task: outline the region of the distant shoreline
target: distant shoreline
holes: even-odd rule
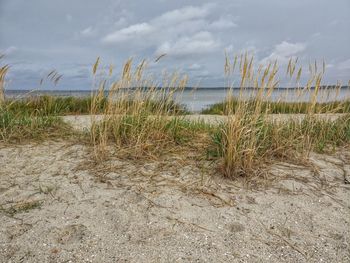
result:
[[[96,89],[36,89],[32,90],[26,89],[6,89],[4,94],[13,92],[14,93],[25,93],[32,92],[30,93],[43,92],[90,92],[99,91]],[[230,87],[232,88],[224,87],[186,87],[182,90],[228,90],[232,89],[235,90],[239,90],[242,88],[238,87]],[[350,91],[350,86],[345,85],[340,87],[336,85],[324,85],[319,88],[322,89],[337,89],[335,88],[344,89],[349,89]],[[306,87],[304,87],[277,87],[273,89],[280,90],[289,90],[302,89]],[[247,87],[243,89],[255,89],[257,88],[251,87]],[[159,89],[170,89],[167,87],[168,88],[160,87],[156,88]],[[131,90],[136,89],[136,87],[134,88],[126,88]],[[151,87],[144,87],[144,89],[148,89]],[[311,87],[308,89],[315,89],[315,87]],[[110,89],[106,89],[107,92]]]
[[[179,104],[185,105],[188,110],[192,112],[200,112],[204,109],[210,106],[218,103],[222,103],[225,99],[229,90],[230,89],[222,87],[212,88],[198,88],[188,87],[183,89],[175,90],[175,98]],[[97,90],[73,90],[51,89],[39,89],[35,90],[5,90],[5,97],[8,99],[20,99],[32,97],[46,96],[61,97],[67,97],[86,98],[98,92]],[[302,88],[298,89],[294,88],[281,88],[283,87],[274,89],[269,99],[270,101],[301,102],[308,102],[313,95],[314,89],[306,90]],[[330,86],[326,89],[323,85],[319,90],[317,100],[319,102],[346,101],[350,99],[350,88],[347,86],[335,89],[334,86]],[[245,88],[243,94],[243,98],[249,98],[257,91],[251,88]],[[234,96],[238,97],[240,93],[240,89],[232,88],[232,92]],[[132,88],[134,89],[124,89],[119,91],[132,93],[138,89]],[[105,96],[109,96],[109,90],[104,91]],[[147,88],[137,90],[148,92]],[[171,89],[165,87],[164,91],[165,93]],[[158,93],[162,93],[163,90],[158,89]],[[264,92],[268,92],[267,88]]]

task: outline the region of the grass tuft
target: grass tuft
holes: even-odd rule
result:
[[[141,156],[146,153],[153,154],[166,146],[174,145],[180,141],[179,137],[180,131],[180,121],[174,120],[170,120],[168,116],[174,116],[187,113],[184,108],[175,103],[175,92],[183,90],[187,82],[187,77],[175,73],[163,79],[162,89],[158,83],[149,76],[145,75],[145,71],[147,63],[144,59],[140,64],[134,67],[132,59],[130,59],[125,62],[119,79],[110,82],[107,97],[105,94],[107,80],[101,80],[98,84],[98,94],[93,100],[90,115],[95,116],[97,112],[96,106],[102,100],[106,100],[106,106],[104,111],[102,121],[94,119],[91,131],[91,139],[95,147],[96,157],[100,158],[101,152],[105,151],[107,146],[112,142],[119,148],[126,148],[132,150],[136,156]],[[99,71],[95,63],[93,73]],[[110,71],[108,76],[112,75]]]
[[[310,107],[310,102],[286,102],[282,101],[276,102],[267,102],[263,101],[261,107],[261,113],[266,112],[267,108],[271,114],[307,114]],[[334,102],[316,103],[313,109],[313,113],[350,113],[350,101],[332,101]],[[233,105],[228,105],[227,101],[222,102],[213,104],[206,108],[201,111],[202,114],[223,115],[228,115],[228,109],[232,109],[234,114],[238,107],[239,103],[238,98],[233,98],[230,103]],[[254,105],[258,102],[251,99],[247,102],[250,108],[254,108]]]
[[[349,112],[349,102],[334,102],[327,104],[317,104],[317,98],[319,94],[323,72],[317,72],[317,64],[312,71],[313,73],[303,90],[311,91],[310,101],[306,103],[289,103],[271,102],[270,97],[274,90],[278,85],[277,73],[279,68],[276,62],[270,62],[265,68],[259,67],[255,72],[252,65],[253,57],[246,54],[241,57],[239,64],[240,81],[241,85],[239,98],[234,98],[231,91],[227,94],[226,102],[212,107],[213,111],[227,115],[227,121],[212,137],[216,150],[216,155],[221,158],[220,168],[225,176],[232,178],[240,176],[248,176],[254,174],[258,174],[265,163],[278,159],[283,159],[300,156],[307,156],[310,151],[323,151],[349,142],[350,119],[348,114],[337,120],[326,119],[318,116],[323,113],[340,113]],[[300,118],[293,118],[274,120],[268,116],[272,113],[305,113],[306,115]],[[299,71],[295,71],[296,61],[290,59],[287,72],[292,79],[294,72],[297,72],[297,81],[301,80]],[[253,86],[254,90],[252,98],[248,100],[242,96],[247,88]],[[226,72],[229,79],[234,71],[229,68],[231,64],[226,57]]]
[[[63,122],[61,118],[54,116],[31,115],[25,114],[16,114],[3,108],[0,108],[0,141],[7,142],[20,142],[26,140],[40,140],[48,138],[61,137],[72,133],[71,129],[67,124]]]

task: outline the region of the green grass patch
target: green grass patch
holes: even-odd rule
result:
[[[105,112],[107,104],[107,98],[105,97],[94,100],[94,97],[58,97],[45,95],[43,96],[35,96],[22,99],[11,100],[6,100],[5,105],[7,111],[17,114],[25,114],[29,115],[34,114],[44,116],[73,115],[90,114],[92,109],[91,108],[93,102],[94,112],[96,114],[101,114]],[[185,107],[176,103],[173,101],[169,101],[165,104],[161,100],[151,100],[143,101],[145,110],[150,114],[155,112],[159,109],[159,105],[166,105],[166,109],[162,110],[174,115],[185,114],[189,113]],[[131,106],[134,102],[131,100],[125,100],[122,102],[115,102],[117,103],[124,103],[126,108],[131,108]]]
[[[39,140],[47,138],[60,137],[64,137],[65,135],[72,134],[72,130],[67,124],[62,121],[62,119],[56,116],[43,116],[39,114],[32,114],[30,115],[27,113],[16,114],[3,108],[0,108],[0,141],[7,142],[19,142],[25,140]]]
[[[317,103],[313,106],[310,102],[262,102],[261,109],[262,113],[266,112],[274,114],[305,114],[309,113],[311,107],[313,113],[350,113],[350,101],[333,101],[335,102],[321,103]],[[235,113],[240,102],[236,99],[233,99],[230,106],[227,102],[216,103],[212,105],[207,108],[202,110],[201,114],[226,115],[229,109]],[[249,104],[248,108],[255,109],[256,100],[252,100],[247,103]]]
[[[34,114],[44,116],[71,115],[74,114],[89,114],[91,110],[92,97],[78,98],[80,97],[62,97],[48,96],[35,96],[22,99],[11,100],[7,100],[5,105],[8,111],[16,114],[20,114],[29,115]],[[96,107],[98,112],[102,112],[105,108],[106,104],[106,99],[101,99]]]
[[[310,115],[306,116],[303,120],[272,121],[267,119],[265,114],[253,119],[250,114],[244,116],[240,119],[232,120],[227,123],[223,124],[215,131],[211,133],[212,145],[209,149],[209,156],[222,159],[222,171],[226,176],[231,177],[253,174],[259,171],[259,167],[268,162],[275,160],[288,159],[302,154],[303,155],[313,151],[322,153],[334,150],[337,147],[350,143],[350,113],[335,120],[329,120]]]
[[[143,153],[154,155],[162,154],[162,150],[178,146],[188,146],[192,145],[194,141],[198,141],[204,133],[206,135],[215,127],[202,122],[195,122],[186,120],[182,117],[157,116],[145,115],[132,115],[116,116],[94,123],[91,131],[93,144],[103,146],[110,145],[111,142],[116,144],[120,148],[131,149],[139,155]]]

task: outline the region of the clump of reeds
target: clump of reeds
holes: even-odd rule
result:
[[[46,113],[42,103],[36,107],[32,106],[36,103],[31,100],[23,101],[9,100],[5,100],[4,91],[5,93],[5,78],[9,68],[8,64],[4,66],[0,67],[0,141],[12,142],[16,142],[27,139],[41,139],[54,136],[60,136],[67,134],[70,130],[69,126],[66,124],[59,118],[53,115],[51,111]]]
[[[262,106],[261,108],[263,113],[269,106],[271,114],[307,114],[309,109],[309,102],[302,101],[300,102],[272,101],[270,102],[262,102]],[[315,113],[350,113],[350,100],[345,100],[343,101],[320,102],[316,102],[314,109]],[[209,106],[201,111],[202,114],[227,115],[228,113],[224,110],[229,108],[226,101],[213,104]],[[235,113],[235,111],[238,105],[237,97],[231,100],[231,107]],[[252,106],[256,103],[252,98],[249,102]]]
[[[268,116],[276,111],[276,103],[271,102],[270,97],[279,82],[277,77],[278,69],[277,61],[272,62],[265,66],[254,67],[254,57],[246,54],[234,58],[233,63],[226,56],[225,71],[228,78],[232,76],[237,64],[240,75],[240,89],[238,97],[234,98],[230,89],[222,110],[228,117],[227,123],[223,124],[219,131],[213,134],[214,143],[217,147],[217,152],[222,158],[221,168],[224,175],[231,177],[244,176],[259,173],[260,167],[268,161],[278,158],[288,158],[301,154],[306,155],[312,150],[324,150],[331,145],[335,146],[350,140],[350,126],[349,115],[345,115],[341,120],[320,119],[317,114],[322,113],[344,112],[343,104],[321,107],[317,102],[317,97],[320,90],[324,69],[321,72],[317,71],[317,65],[311,69],[310,78],[301,91],[311,92],[310,101],[303,104],[305,116],[301,118],[273,120]],[[292,78],[296,73],[296,83],[300,81],[302,69],[296,70],[296,60],[291,59],[288,66],[287,73]],[[289,111],[294,112],[300,112],[300,104],[294,103]],[[249,98],[245,97],[248,87],[251,93]],[[227,83],[232,83],[230,79]]]
[[[8,111],[4,108],[0,108],[0,141],[11,142],[17,142],[25,140],[40,140],[45,138],[62,137],[71,133],[70,128],[67,124],[63,122],[61,118],[53,116],[38,116],[34,114],[29,115],[19,113],[15,114],[12,112]]]
[[[89,113],[93,119],[90,134],[97,158],[102,158],[109,145],[117,146],[117,152],[135,157],[160,155],[164,149],[173,148],[184,143],[194,146],[196,140],[204,134],[206,144],[215,145],[214,153],[221,159],[220,167],[224,175],[232,178],[259,173],[264,164],[273,160],[305,156],[312,150],[325,151],[350,141],[350,114],[343,114],[341,118],[335,119],[319,118],[320,113],[349,113],[349,102],[341,102],[321,103],[317,101],[320,94],[325,65],[318,68],[317,64],[310,66],[310,77],[304,86],[300,85],[302,70],[294,59],[290,60],[287,70],[288,77],[297,84],[296,92],[301,96],[307,92],[311,95],[309,101],[291,103],[282,101],[272,102],[271,96],[279,84],[277,61],[264,66],[255,66],[254,57],[245,54],[232,59],[226,57],[225,70],[228,88],[233,87],[235,73],[238,69],[240,78],[238,82],[240,88],[238,96],[234,97],[230,88],[225,102],[215,108],[216,112],[227,115],[227,121],[218,127],[187,121],[181,116],[187,113],[186,109],[177,103],[177,99],[186,85],[187,77],[176,72],[172,74],[164,74],[161,83],[146,73],[147,64],[145,60],[135,66],[132,59],[127,60],[120,75],[116,80],[112,78],[114,70],[112,66],[106,72],[101,68],[99,58],[95,63],[92,70],[97,88],[88,98],[60,98],[49,96],[30,97],[22,100],[5,100],[4,95],[5,78],[9,68],[7,65],[0,67],[0,141],[7,141],[46,137],[55,134],[64,134],[64,129],[70,130],[58,116],[68,114],[80,114]],[[56,84],[61,77],[56,71],[51,71],[47,78]],[[292,113],[290,118],[271,118],[271,113]],[[210,133],[213,143],[208,143],[207,138]],[[303,116],[295,117],[294,113],[303,113]],[[251,93],[247,99],[246,93]]]
[[[3,106],[5,102],[5,78],[7,73],[9,69],[9,65],[2,65],[4,66],[0,66],[0,108],[3,107]],[[0,54],[0,60],[5,56]]]
[[[158,154],[162,147],[172,143],[176,143],[179,136],[179,130],[180,124],[183,124],[179,118],[171,119],[168,117],[185,113],[184,109],[175,102],[175,93],[181,93],[187,82],[187,76],[181,76],[177,73],[172,74],[163,79],[163,83],[159,84],[149,76],[145,75],[146,64],[145,60],[133,68],[133,60],[129,58],[124,65],[119,79],[114,81],[110,81],[103,79],[98,82],[98,90],[92,101],[91,108],[92,123],[91,134],[91,138],[95,146],[97,156],[105,150],[109,142],[113,142],[121,149],[133,151],[134,156],[140,156],[146,153]],[[97,120],[95,117],[98,112],[96,107],[102,100],[106,100],[106,105],[102,115],[102,119]],[[99,58],[93,68],[93,74],[96,76],[99,64]],[[112,76],[113,70],[111,67],[107,75]],[[108,89],[106,84],[110,82]]]

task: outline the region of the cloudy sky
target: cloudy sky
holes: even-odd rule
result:
[[[132,56],[137,61],[148,57],[150,71],[157,73],[164,69],[188,72],[192,86],[199,82],[201,86],[223,86],[224,49],[231,54],[247,51],[254,53],[257,60],[262,63],[269,60],[278,59],[282,65],[292,56],[298,56],[302,64],[307,64],[311,61],[325,59],[327,66],[326,83],[334,83],[337,79],[346,84],[350,77],[350,0],[219,0],[215,1],[163,0],[132,0],[126,1],[108,0],[0,0],[0,52],[7,54],[4,62],[11,64],[9,89],[31,89],[37,86],[41,77],[53,69],[64,75],[57,88],[64,89],[89,89],[91,85],[91,66],[99,55],[104,64],[114,63],[118,71],[123,61]],[[153,63],[155,57],[164,53],[168,54],[160,62]]]

